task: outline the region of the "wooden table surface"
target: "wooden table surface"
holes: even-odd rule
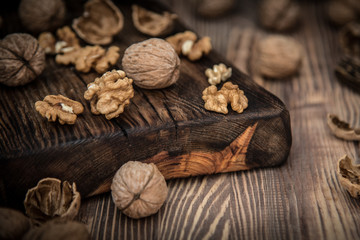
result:
[[[325,1],[301,1],[302,17],[302,24],[294,31],[289,34],[297,39],[304,46],[304,58],[299,74],[289,79],[280,81],[267,80],[254,76],[249,65],[254,43],[267,33],[256,22],[256,1],[246,0],[238,0],[235,8],[227,16],[217,19],[204,19],[195,15],[195,1],[187,0],[161,0],[167,5],[192,29],[203,36],[207,35],[211,37],[214,49],[234,64],[237,68],[253,77],[254,81],[279,97],[286,105],[290,113],[293,142],[288,160],[279,167],[258,169],[238,172],[171,180],[167,181],[169,192],[166,202],[157,214],[140,220],[131,219],[120,213],[112,201],[111,194],[107,193],[83,200],[77,219],[87,225],[93,239],[360,239],[360,201],[352,198],[340,184],[336,174],[338,159],[345,154],[360,162],[360,142],[344,141],[333,136],[326,123],[326,113],[334,113],[354,126],[360,127],[360,94],[344,86],[336,79],[333,70],[342,53],[338,41],[338,30],[329,24],[324,11]]]
[[[339,183],[336,173],[338,159],[346,154],[360,162],[359,142],[345,141],[338,139],[332,135],[326,123],[326,113],[334,113],[354,126],[360,126],[360,94],[344,86],[336,79],[333,70],[342,53],[338,43],[338,30],[329,24],[324,11],[325,1],[306,1],[301,3],[302,11],[302,25],[290,34],[297,39],[305,48],[302,67],[298,75],[288,80],[278,81],[265,80],[257,77],[253,80],[279,97],[286,105],[290,112],[292,129],[293,143],[289,157],[285,164],[279,167],[173,180],[168,181],[169,195],[164,205],[156,215],[140,220],[133,220],[120,213],[113,204],[110,193],[94,197],[83,201],[78,219],[88,225],[93,239],[323,239],[360,239],[360,201],[353,199]],[[194,9],[194,1],[164,1],[185,23],[200,34],[210,36],[215,50],[221,53],[239,69],[252,76],[249,64],[254,43],[267,33],[257,24],[255,15],[256,1],[238,1],[235,9],[224,18],[210,20],[197,17]]]

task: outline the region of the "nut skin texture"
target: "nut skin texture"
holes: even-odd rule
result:
[[[156,37],[168,34],[173,30],[174,23],[174,19],[178,18],[176,14],[172,14],[168,12],[164,12],[163,14],[159,14],[148,10],[137,5],[132,5],[132,17],[134,25],[140,32],[148,35],[154,37]]]
[[[253,63],[256,73],[266,77],[279,79],[289,77],[297,73],[301,64],[303,51],[302,47],[296,40],[289,37],[282,36],[278,35],[271,35],[260,40],[257,44],[254,58]]]
[[[165,179],[156,166],[152,163],[148,164],[134,161],[129,161],[120,168],[115,175],[111,187],[111,192],[114,203],[125,215],[136,219],[149,216],[157,212],[166,200],[168,191]]]
[[[122,61],[123,68],[127,75],[134,80],[134,84],[142,88],[149,89],[159,89],[168,87],[173,84],[178,80],[180,73],[180,60],[177,54],[171,45],[164,40],[157,38],[152,38],[132,45],[126,49]]]
[[[0,208],[0,239],[5,240],[18,239],[22,239],[22,237],[30,228],[30,220],[20,212],[12,209],[6,208]]]
[[[90,101],[91,111],[94,115],[103,114],[109,120],[117,117],[124,112],[125,107],[130,104],[130,100],[134,95],[134,90],[132,86],[133,79],[127,78],[125,72],[120,70],[113,70],[113,71],[104,73],[100,78],[96,78],[94,82],[88,84],[87,89],[84,94],[84,98]]]
[[[42,47],[39,46],[37,39],[28,34],[20,33],[8,34],[4,39],[0,41],[0,83],[9,86],[19,86],[24,85],[32,81],[41,74],[44,69],[46,65],[45,58],[45,52]]]
[[[292,29],[298,24],[300,16],[300,8],[298,4],[293,0],[264,0],[260,3],[259,12],[259,20],[262,26],[268,29],[276,31],[287,31]]]
[[[78,18],[73,20],[72,26],[76,33],[85,41],[91,44],[96,44],[103,45],[111,43],[113,36],[119,33],[123,28],[124,22],[124,18],[121,12],[114,3],[110,0],[90,0],[85,3],[85,10],[82,16]]]
[[[23,240],[49,240],[47,239],[56,240],[90,240],[90,235],[85,224],[75,221],[71,221],[63,219],[55,219],[50,221],[49,221],[39,227],[32,228],[24,237]]]
[[[78,213],[80,208],[81,198],[80,194],[77,190],[74,182],[71,186],[69,182],[65,181],[61,184],[61,180],[54,178],[46,178],[39,181],[37,185],[33,188],[28,190],[24,202],[25,209],[27,215],[33,219],[41,221],[47,220],[59,217],[65,219],[74,219]]]
[[[19,15],[22,22],[25,27],[29,30],[33,32],[38,32],[51,31],[55,29],[60,26],[63,22],[65,17],[66,10],[64,2],[61,0],[22,0],[19,6]]]

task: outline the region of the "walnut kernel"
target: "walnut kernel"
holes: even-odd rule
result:
[[[182,52],[182,47],[185,42],[192,42],[191,48],[193,45],[193,44],[197,39],[197,38],[196,34],[190,31],[186,31],[184,32],[178,33],[172,36],[167,37],[165,40],[171,44],[171,45],[175,50],[178,55],[180,55]],[[190,49],[186,51],[186,52],[190,52]]]
[[[42,116],[47,118],[51,122],[55,122],[58,117],[59,124],[74,124],[77,118],[77,115],[83,112],[84,109],[81,103],[70,99],[61,95],[47,95],[43,101],[38,101],[34,104],[36,109]]]
[[[61,0],[21,0],[19,7],[19,15],[23,25],[28,29],[33,32],[38,32],[51,31],[55,29],[60,26],[63,22],[65,17],[66,10],[64,2]]]
[[[165,88],[173,84],[178,80],[180,73],[180,59],[170,44],[162,39],[156,38],[152,38],[132,45],[126,49],[122,61],[123,68],[127,75],[134,80],[134,84],[140,87],[148,89],[156,89]]]
[[[222,93],[218,92],[217,88],[215,85],[211,85],[204,90],[202,94],[203,94],[202,99],[205,101],[204,108],[210,111],[213,111],[221,113],[226,114],[228,113],[228,109],[227,107],[228,103],[227,99]]]
[[[82,16],[78,18],[73,20],[72,26],[77,34],[85,41],[91,44],[100,44],[102,45],[111,43],[112,37],[121,31],[123,27],[124,22],[124,18],[121,12],[114,3],[110,0],[89,0],[85,5],[85,10]]]
[[[166,200],[168,191],[165,179],[158,169],[155,164],[151,163],[150,164],[132,161],[129,161],[120,168],[116,173],[112,181],[111,190],[112,197],[115,204],[124,214],[132,218],[136,218],[136,219],[152,215],[157,212]]]
[[[341,185],[349,192],[352,197],[357,198],[359,197],[360,193],[360,165],[354,165],[352,159],[346,155],[339,160],[338,165],[338,169],[337,174]]]
[[[132,17],[134,25],[139,31],[150,36],[155,37],[163,35],[170,33],[173,29],[174,21],[177,17],[177,14],[172,14],[168,12],[164,12],[163,14],[159,14],[148,10],[137,5],[132,5]]]
[[[22,239],[22,237],[30,228],[30,220],[20,212],[9,208],[4,208],[0,207],[0,239],[6,240],[6,239],[10,240],[11,239]]]
[[[54,35],[50,32],[44,32],[40,34],[38,38],[39,45],[43,48],[46,54],[54,54],[55,52],[56,39],[55,39]]]
[[[266,77],[275,78],[283,78],[291,76],[297,72],[301,64],[302,57],[303,51],[302,47],[295,39],[288,37],[277,35],[271,35],[260,40],[257,45],[255,50],[255,54],[253,59],[253,63],[256,72]]]
[[[231,77],[232,72],[232,68],[227,68],[225,64],[221,63],[217,65],[214,65],[212,69],[209,68],[205,70],[205,74],[208,78],[208,80],[209,84],[213,85],[217,85],[218,84],[222,81],[226,81],[227,79]]]
[[[7,35],[4,39],[0,41],[0,83],[9,86],[17,86],[24,85],[34,80],[41,74],[44,69],[46,64],[45,59],[45,54],[44,49],[40,47],[38,42],[35,38],[28,34],[22,33],[15,33]]]
[[[91,112],[96,115],[100,114],[104,114],[107,120],[118,117],[123,111],[125,107],[130,104],[130,100],[134,95],[134,91],[132,85],[133,79],[127,78],[125,72],[120,70],[113,70],[113,71],[104,73],[100,78],[96,78],[94,82],[87,85],[87,89],[84,94],[84,98],[90,101],[91,108]]]
[[[61,185],[61,180],[54,178],[46,178],[39,181],[37,185],[33,188],[28,190],[24,202],[25,209],[28,216],[34,219],[41,220],[48,220],[56,217],[60,217],[66,219],[72,219],[76,217],[80,208],[81,199],[79,191],[77,193],[75,182],[71,185],[65,180]]]

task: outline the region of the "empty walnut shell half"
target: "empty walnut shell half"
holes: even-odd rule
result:
[[[112,197],[115,204],[125,215],[136,219],[152,215],[157,212],[166,200],[168,191],[165,179],[158,169],[155,164],[151,163],[150,164],[133,161],[129,161],[120,168],[116,173],[112,181],[111,190]]]
[[[344,56],[340,61],[338,65],[337,65],[335,69],[335,73],[337,77],[340,81],[348,86],[354,90],[360,92],[360,59],[355,57]]]
[[[346,155],[339,160],[338,165],[338,172],[337,172],[340,183],[350,194],[352,197],[357,198],[360,194],[360,165],[354,165],[352,159]]]
[[[122,65],[124,70],[129,77],[133,79],[134,84],[142,88],[151,89],[156,89],[165,88],[173,84],[178,80],[180,73],[180,60],[177,54],[171,45],[164,40],[157,38],[152,38],[132,45],[126,49],[122,61]]]
[[[82,16],[78,18],[73,20],[72,26],[76,32],[82,39],[91,44],[98,44],[103,45],[108,44],[112,41],[112,37],[116,34],[122,30],[124,22],[124,18],[122,13],[112,1],[108,0],[89,0],[85,5],[85,10]]]
[[[45,51],[39,45],[37,39],[28,34],[22,33],[15,33],[7,35],[4,39],[0,41],[0,83],[9,86],[17,86],[24,85],[32,81],[41,74],[44,69],[46,64],[45,59]]]
[[[51,31],[59,27],[63,22],[65,18],[66,9],[63,0],[22,0],[19,6],[19,15],[23,25],[29,30],[33,32],[38,32]]]
[[[172,14],[168,12],[164,12],[163,14],[159,14],[146,9],[141,7],[137,5],[132,5],[132,17],[134,25],[139,31],[150,36],[155,37],[163,35],[170,33],[173,29],[174,23],[174,19],[178,18],[176,14]]]
[[[339,138],[346,140],[360,141],[360,128],[356,129],[357,128],[351,128],[349,124],[345,122],[340,120],[337,116],[332,114],[328,114],[327,118],[327,122],[329,127],[334,135]]]
[[[79,191],[78,193],[74,182],[71,186],[69,182],[65,181],[61,184],[61,180],[54,178],[46,178],[39,181],[36,187],[29,189],[26,195],[24,203],[26,214],[30,217],[39,220],[46,220],[51,219],[56,217],[60,217],[66,219],[73,219],[78,213],[80,206],[81,199]]]

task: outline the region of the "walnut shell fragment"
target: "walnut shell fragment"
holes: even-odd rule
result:
[[[39,227],[33,228],[24,236],[23,240],[65,240],[63,239],[70,240],[91,240],[90,235],[85,224],[75,221],[70,221],[65,219],[61,219],[57,218],[49,221],[45,223]]]
[[[22,237],[30,228],[30,220],[20,212],[16,210],[8,208],[4,208],[0,207],[0,239],[5,240],[18,239],[22,239]]]
[[[123,27],[124,21],[123,15],[116,5],[112,1],[108,0],[89,0],[85,5],[85,10],[82,16],[78,18],[73,20],[72,26],[76,33],[85,41],[91,44],[98,44],[103,45],[108,44],[112,42],[112,37],[121,31]]]
[[[352,197],[357,198],[359,197],[360,193],[360,165],[354,165],[352,159],[346,155],[339,160],[338,165],[338,169],[337,174],[341,185],[349,192]]]
[[[126,72],[119,70],[113,70],[113,71],[104,73],[100,78],[96,78],[94,82],[87,85],[87,89],[84,94],[84,98],[90,101],[91,108],[91,112],[96,115],[100,114],[104,114],[107,120],[118,117],[122,113],[123,113],[126,106],[130,104],[130,100],[134,95],[134,91],[132,85],[133,80],[126,77]]]
[[[23,25],[29,30],[33,32],[38,32],[51,31],[55,29],[60,26],[63,22],[65,18],[66,10],[64,2],[61,0],[21,0],[19,7],[19,15]]]
[[[39,181],[36,187],[29,189],[26,195],[24,203],[25,209],[28,216],[34,219],[41,220],[48,220],[56,217],[60,217],[66,219],[74,219],[78,213],[80,206],[81,200],[80,193],[77,191],[75,182],[71,186],[69,182],[65,181],[61,184],[61,180],[54,178],[46,178]]]
[[[163,35],[170,33],[173,30],[174,22],[178,15],[167,12],[163,12],[163,14],[159,14],[146,9],[141,7],[137,5],[132,5],[132,17],[135,28],[142,33],[155,37]]]
[[[120,168],[116,173],[112,181],[111,190],[112,197],[115,204],[125,215],[136,219],[152,215],[157,212],[166,200],[168,191],[165,179],[158,169],[155,164],[151,163],[150,164],[133,161],[129,161]]]
[[[346,140],[355,141],[360,141],[360,128],[353,128],[347,123],[339,119],[338,116],[332,114],[328,114],[327,117],[327,122],[329,127],[334,135],[339,138]]]
[[[169,43],[159,38],[150,38],[150,39],[137,43],[133,44],[126,49],[122,61],[122,66],[127,75],[134,80],[134,84],[142,88],[149,89],[159,89],[168,87],[173,84],[178,80],[180,73],[180,60],[175,51]]]
[[[77,115],[83,112],[84,108],[81,103],[70,99],[61,95],[48,95],[42,101],[38,101],[34,104],[36,109],[42,116],[47,118],[49,122],[55,122],[58,118],[59,124],[74,124],[77,118]]]
[[[4,39],[0,41],[0,83],[9,86],[19,86],[24,85],[34,80],[41,74],[44,69],[46,65],[45,58],[45,53],[43,49],[39,45],[37,39],[28,34],[22,33],[16,33],[7,35]]]

